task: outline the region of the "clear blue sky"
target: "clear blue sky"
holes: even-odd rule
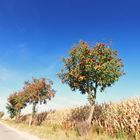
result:
[[[114,86],[106,90],[106,92],[99,94],[97,101],[99,102],[106,101],[116,101],[125,98],[140,96],[140,8],[140,4],[139,0],[66,0],[0,0],[0,110],[3,110],[5,105],[7,96],[14,91],[20,90],[22,88],[24,80],[30,80],[32,76],[37,77],[48,77],[54,81],[54,88],[58,91],[55,99],[48,103],[48,107],[56,107],[60,108],[73,106],[87,103],[86,97],[85,95],[81,95],[77,92],[75,93],[70,90],[68,86],[61,84],[60,80],[56,77],[56,73],[62,68],[62,63],[61,59],[63,56],[67,56],[68,51],[72,48],[73,44],[77,43],[81,39],[91,43],[99,42],[100,41],[109,43],[112,42],[112,48],[118,50],[120,56],[124,62],[126,75],[119,80]]]

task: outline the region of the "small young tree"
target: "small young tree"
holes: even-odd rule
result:
[[[26,104],[27,100],[26,96],[25,96],[23,91],[19,91],[21,92],[16,92],[10,95],[8,99],[8,103],[6,109],[7,107],[8,112],[10,113],[10,117],[12,118],[16,116],[17,120],[20,115],[22,109],[26,107]]]
[[[119,77],[123,75],[124,73],[122,69],[123,65],[122,61],[118,56],[117,51],[114,51],[105,44],[99,43],[94,46],[96,47],[90,48],[90,46],[85,42],[82,41],[71,50],[68,58],[64,58],[63,61],[64,63],[64,67],[58,75],[62,82],[68,84],[73,91],[77,90],[77,89],[83,94],[87,93],[88,95],[88,99],[91,106],[91,109],[89,117],[87,121],[90,128],[92,121],[94,110],[95,103],[97,91],[98,88],[101,92],[107,87],[109,87],[117,81],[118,81]]]
[[[46,104],[47,102],[47,100],[51,100],[52,96],[53,98],[55,94],[55,92],[52,88],[53,83],[52,82],[52,81],[47,80],[44,78],[37,79],[33,78],[33,81],[29,82],[30,81],[25,82],[24,88],[23,89],[28,99],[28,103],[32,104],[33,105],[32,110],[32,115],[33,117],[36,112],[36,106],[38,103],[43,104],[41,103]]]

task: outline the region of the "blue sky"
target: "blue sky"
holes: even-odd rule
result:
[[[111,43],[113,48],[119,51],[120,56],[124,62],[126,75],[121,78],[115,85],[105,91],[105,93],[99,93],[97,100],[98,102],[109,101],[118,101],[127,98],[138,96],[140,96],[140,40],[140,2],[136,0],[71,0],[0,0],[0,86],[0,110],[4,110],[7,96],[14,91],[17,91],[21,89],[25,80],[29,80],[33,77],[48,77],[54,81],[54,87],[57,91],[56,96],[47,106],[42,107],[42,110],[46,108],[57,108],[70,107],[87,103],[86,95],[81,95],[77,91],[76,93],[72,92],[68,86],[62,84],[60,80],[56,77],[56,73],[59,72],[62,67],[62,62],[61,60],[63,56],[67,56],[68,52],[74,44],[79,42],[82,39],[92,44],[98,42],[102,42]]]

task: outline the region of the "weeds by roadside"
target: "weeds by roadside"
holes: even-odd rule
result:
[[[52,140],[58,139],[73,140],[106,140],[112,139],[131,140],[139,140],[140,138],[140,98],[135,98],[137,99],[125,100],[119,103],[110,103],[96,104],[93,119],[93,126],[89,133],[88,132],[88,136],[81,136],[82,133],[86,131],[86,127],[83,122],[86,120],[89,114],[89,107],[87,106],[82,106],[77,108],[64,110],[60,111],[54,111],[44,112],[36,115],[33,121],[33,126],[29,127],[28,126],[28,120],[30,115],[24,115],[19,118],[18,123],[14,121],[9,121],[7,122],[11,124],[17,126],[35,134],[38,135],[43,138],[49,138]]]

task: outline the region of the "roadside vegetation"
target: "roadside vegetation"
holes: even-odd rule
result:
[[[140,107],[140,98],[134,98],[136,99],[131,99],[122,101],[118,103],[110,103],[96,104],[91,128],[85,136],[85,132],[86,130],[85,126],[78,125],[79,123],[80,122],[87,119],[89,115],[90,111],[90,107],[88,106],[83,106],[76,108],[57,111],[54,110],[46,112],[38,113],[35,116],[31,127],[28,124],[31,114],[25,115],[21,115],[18,121],[18,122],[14,120],[7,120],[6,123],[18,128],[23,129],[28,132],[30,132],[38,136],[47,140],[47,139],[54,140],[58,139],[75,140],[114,140],[139,140],[140,138],[140,111],[139,113]]]
[[[29,127],[28,125],[22,123],[18,123],[14,121],[10,120],[6,120],[2,122],[13,127],[22,131],[24,131],[39,137],[40,138],[44,140],[123,140],[121,139],[113,138],[109,136],[108,136],[105,134],[100,135],[95,133],[91,133],[91,136],[89,137],[84,136],[82,137],[77,134],[78,133],[72,130],[69,130],[69,135],[66,135],[64,130],[59,127],[53,126],[43,125],[39,126],[35,126],[33,125]]]

